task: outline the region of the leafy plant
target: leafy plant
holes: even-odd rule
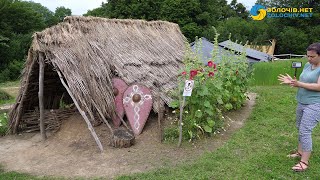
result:
[[[0,101],[10,100],[9,99],[11,98],[10,95],[5,92],[1,90],[0,91]]]
[[[201,53],[199,53],[201,45],[199,40],[196,41],[196,49],[194,53],[189,49],[184,60],[185,67],[181,71],[181,75],[178,79],[179,85],[178,91],[172,93],[176,96],[176,100],[172,102],[171,107],[177,109],[174,111],[178,111],[181,101],[182,90],[184,86],[185,80],[194,80],[194,87],[192,91],[192,96],[186,98],[183,115],[183,137],[190,140],[206,135],[212,134],[219,129],[223,127],[223,118],[222,113],[233,109],[239,109],[246,99],[245,92],[247,91],[248,79],[248,65],[245,53],[237,56],[222,56],[221,60],[218,60],[218,44],[217,40],[219,35],[215,30],[215,47],[212,53],[212,59],[208,61],[206,65],[203,64],[200,58]]]
[[[0,136],[2,136],[6,134],[8,127],[8,120],[7,113],[4,113],[0,115]]]

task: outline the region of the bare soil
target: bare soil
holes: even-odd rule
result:
[[[197,158],[205,152],[211,152],[223,145],[234,132],[243,126],[243,124],[250,114],[255,101],[255,94],[249,94],[250,99],[246,103],[242,109],[231,112],[224,116],[229,124],[224,131],[210,138],[199,140],[193,143],[183,142],[182,147],[178,148],[176,143],[160,143],[159,139],[157,117],[155,116],[149,118],[141,135],[137,136],[134,145],[128,148],[124,148],[120,149],[109,146],[110,136],[110,132],[106,125],[102,125],[94,127],[104,147],[105,151],[101,154],[85,122],[79,114],[74,115],[68,119],[64,120],[60,130],[54,133],[48,134],[48,139],[44,142],[41,141],[41,137],[39,133],[28,133],[11,136],[0,137],[0,164],[3,165],[6,171],[15,171],[29,173],[34,175],[45,176],[65,177],[69,178],[73,177],[103,177],[112,179],[116,176],[140,172],[144,172],[156,168],[172,166],[185,162],[189,162]],[[164,121],[169,121],[167,117]]]

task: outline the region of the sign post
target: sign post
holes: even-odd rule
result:
[[[192,80],[186,80],[185,83],[183,94],[183,99],[181,104],[180,102],[180,110],[179,127],[179,138],[178,147],[182,146],[181,145],[182,137],[182,119],[183,109],[185,102],[185,97],[187,96],[191,96],[193,87],[194,85],[194,81]]]
[[[296,77],[297,75],[297,68],[301,68],[302,66],[302,62],[292,62],[292,68],[296,69],[295,70],[294,75],[295,78],[298,78]]]

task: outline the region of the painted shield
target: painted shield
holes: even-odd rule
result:
[[[122,79],[118,78],[112,78],[112,80],[114,91],[116,112],[119,117],[116,116],[117,117],[112,117],[112,120],[115,127],[119,127],[121,123],[121,119],[118,117],[124,118],[124,109],[122,101],[123,97],[123,93],[124,93],[128,86]]]
[[[142,131],[145,124],[147,120],[152,107],[152,103],[153,103],[152,99],[151,92],[147,87],[137,84],[133,84],[127,88],[123,95],[123,103],[126,115],[132,129],[135,135],[139,135]]]

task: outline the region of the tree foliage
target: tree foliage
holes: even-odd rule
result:
[[[316,0],[257,0],[257,3],[269,7],[294,7],[298,8],[302,7],[313,8],[313,14],[311,18],[266,18],[261,21],[255,21],[250,18],[249,11],[244,5],[233,0],[228,4],[227,0],[129,0],[108,0],[107,3],[102,3],[100,7],[87,12],[84,16],[94,16],[112,18],[134,19],[157,20],[163,20],[173,22],[178,24],[182,32],[190,42],[194,41],[196,37],[205,37],[213,42],[214,38],[214,32],[212,27],[216,27],[220,35],[218,40],[222,41],[228,39],[230,33],[232,40],[244,43],[248,41],[255,44],[268,45],[269,39],[276,39],[277,43],[275,51],[276,54],[287,53],[303,54],[307,45],[314,42],[319,42],[320,26],[320,1]],[[7,72],[21,66],[17,63],[23,64],[31,39],[32,34],[36,31],[40,31],[47,27],[54,25],[62,21],[64,17],[72,14],[70,9],[63,7],[59,7],[53,12],[40,4],[31,1],[13,0],[0,0],[0,76],[6,79],[13,79],[14,75],[9,75]],[[18,73],[14,77],[18,77]]]
[[[71,15],[71,10],[63,7],[58,7],[55,13],[51,12],[48,8],[43,6],[39,3],[17,0],[0,0],[0,69],[0,82],[10,80],[14,80],[19,77],[27,52],[31,43],[31,37],[34,32],[43,30],[45,28],[56,24],[67,15]]]
[[[61,7],[57,7],[55,11],[54,17],[55,17],[57,22],[62,22],[63,20],[66,16],[71,16],[72,12],[71,9],[63,7],[62,5]]]
[[[109,0],[108,3],[104,3],[98,8],[87,12],[86,16],[95,16],[112,18],[129,19],[161,20],[165,20],[179,24],[180,27],[183,33],[190,41],[194,40],[196,36],[203,36],[208,34],[212,26],[216,26],[220,22],[230,17],[237,16],[246,19],[248,18],[248,13],[245,8],[241,3],[237,3],[236,0],[233,1],[233,5],[228,5],[226,0],[143,0],[145,1],[135,0],[130,1],[124,0]]]

